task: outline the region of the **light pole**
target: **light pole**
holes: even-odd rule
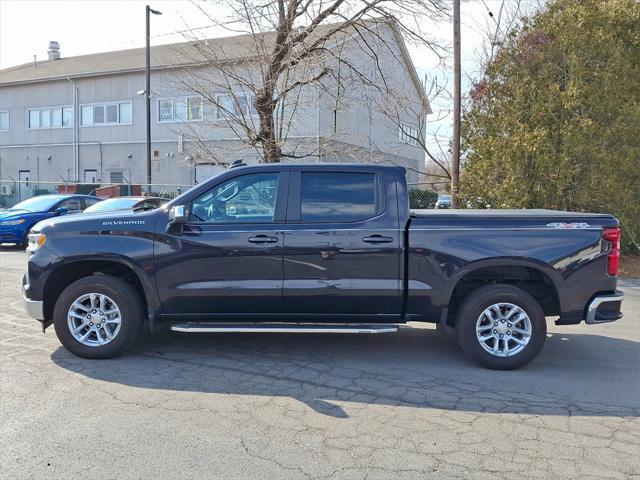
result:
[[[150,72],[150,14],[159,15],[163,14],[159,11],[151,9],[149,5],[146,5],[146,76],[146,85],[145,89],[146,105],[146,129],[147,169],[147,191],[151,193],[151,126],[151,105]]]

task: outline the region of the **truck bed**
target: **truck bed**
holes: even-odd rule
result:
[[[590,218],[594,217],[603,218],[615,218],[609,214],[574,212],[546,209],[410,209],[412,217],[448,216],[459,217],[524,217],[529,218],[533,217],[556,218]]]
[[[410,230],[420,229],[447,228],[459,230],[465,228],[472,229],[528,229],[597,230],[610,226],[618,226],[618,221],[611,214],[569,212],[556,210],[534,209],[530,210],[506,209],[418,209],[410,211]]]

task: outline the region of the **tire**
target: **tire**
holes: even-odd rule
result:
[[[456,332],[460,346],[467,356],[480,365],[489,369],[510,370],[522,367],[531,362],[540,352],[546,339],[546,320],[543,310],[535,299],[522,289],[509,285],[495,284],[482,287],[474,291],[465,298],[458,312],[456,320]]]
[[[102,359],[115,357],[123,353],[131,347],[139,337],[144,321],[144,310],[141,298],[131,285],[122,279],[112,276],[100,274],[82,278],[70,284],[59,296],[54,308],[53,321],[56,334],[63,346],[72,353],[83,358]],[[74,335],[72,327],[80,331]],[[87,335],[84,342],[79,338]]]

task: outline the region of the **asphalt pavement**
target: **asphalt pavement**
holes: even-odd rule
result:
[[[526,368],[511,372],[487,371],[472,364],[453,341],[441,338],[430,325],[410,324],[397,334],[374,335],[230,334],[168,334],[157,337],[145,336],[129,355],[113,360],[93,361],[76,358],[61,347],[52,328],[42,335],[39,324],[24,314],[19,289],[26,262],[24,251],[0,247],[0,478],[111,479],[119,478],[192,479],[274,479],[577,478],[581,479],[638,478],[640,471],[640,279],[619,282],[627,297],[623,304],[624,319],[610,325],[556,327],[549,320],[549,336],[541,355]]]

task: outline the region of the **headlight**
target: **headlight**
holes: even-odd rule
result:
[[[17,219],[19,220],[14,220],[0,221],[0,225],[8,226],[17,225],[24,223],[25,223],[26,220],[24,219]]]
[[[33,252],[37,250],[46,243],[46,235],[42,233],[29,233],[28,238],[28,243],[27,250]]]

